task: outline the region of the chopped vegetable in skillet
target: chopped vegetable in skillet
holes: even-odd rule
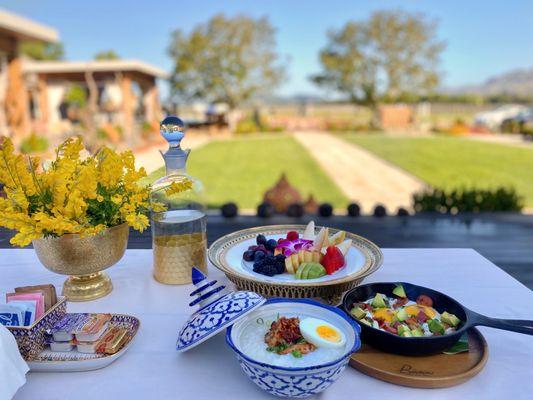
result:
[[[351,313],[358,321],[373,327],[399,336],[406,337],[441,336],[455,332],[461,321],[455,315],[445,311],[441,314],[433,308],[433,301],[429,296],[421,295],[414,302],[408,299],[402,285],[397,285],[393,291],[394,297],[388,297],[384,294],[378,293],[372,298],[360,303],[354,303]]]

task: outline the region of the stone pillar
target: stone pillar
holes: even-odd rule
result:
[[[154,81],[153,83],[146,88],[143,92],[143,101],[145,112],[145,121],[151,123],[160,119],[161,113],[158,96],[158,89]]]
[[[134,127],[135,97],[132,88],[132,81],[131,77],[126,74],[122,74],[119,78],[121,90],[122,97],[122,101],[121,108],[123,128],[124,132],[124,136],[130,145],[134,144],[135,138],[133,137],[134,131]]]
[[[5,100],[6,114],[7,123],[13,135],[19,139],[30,134],[29,129],[29,109],[28,94],[24,83],[22,71],[22,62],[19,56],[13,58],[8,62],[7,73],[7,88]]]
[[[43,131],[48,132],[49,128],[49,115],[48,90],[46,79],[43,75],[39,75],[37,83],[38,97],[37,97],[39,113],[39,126]]]

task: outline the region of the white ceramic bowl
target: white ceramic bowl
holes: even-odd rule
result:
[[[340,309],[322,304],[312,300],[304,299],[287,299],[275,298],[269,300],[262,306],[227,329],[226,340],[235,353],[242,368],[249,378],[261,388],[271,394],[282,397],[304,398],[321,392],[330,386],[346,368],[351,354],[357,351],[360,347],[360,327]],[[340,358],[321,364],[294,368],[277,366],[258,361],[248,356],[243,350],[241,343],[241,338],[244,330],[251,323],[256,323],[257,319],[279,314],[284,315],[295,315],[318,318],[331,323],[342,331],[346,339],[345,351]]]

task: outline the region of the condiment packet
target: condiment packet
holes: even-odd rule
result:
[[[89,318],[87,320],[83,325],[79,325],[73,332],[78,342],[94,342],[100,338],[107,328],[108,324],[111,319],[111,314],[89,314]]]
[[[77,350],[81,353],[86,353],[93,354],[97,353],[104,354],[114,354],[120,350],[127,339],[127,330],[123,328],[119,328],[114,326],[106,330],[103,336],[98,341],[90,342],[85,342],[77,341]]]
[[[20,308],[12,305],[4,304],[0,304],[0,324],[7,326],[22,326],[24,319],[23,315]]]
[[[36,310],[37,306],[37,300],[10,300],[7,305],[12,305],[20,309],[24,316],[22,326],[28,326],[32,325],[35,321]]]
[[[72,340],[74,336],[73,332],[78,329],[78,326],[83,326],[89,318],[90,314],[84,313],[70,313],[65,315],[62,319],[55,324],[50,331],[53,336],[53,340],[60,342],[68,341]]]
[[[46,284],[42,285],[36,285],[30,286],[18,287],[14,289],[15,293],[32,293],[39,292],[43,294],[44,298],[45,307],[45,311],[47,311],[53,306],[57,303],[57,295],[55,287],[51,284]]]
[[[39,320],[43,316],[45,311],[44,302],[44,297],[42,293],[24,293],[20,294],[14,293],[7,293],[6,296],[6,304],[13,300],[34,300],[38,303],[36,305],[35,320]]]
[[[73,350],[75,346],[75,345],[72,341],[64,342],[57,342],[53,341],[49,343],[50,347],[51,350],[55,352],[69,352]]]

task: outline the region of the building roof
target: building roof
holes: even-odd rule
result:
[[[54,43],[59,41],[59,35],[57,30],[47,26],[4,10],[0,9],[0,34],[4,33],[22,40],[36,40],[45,42]]]
[[[166,78],[170,75],[166,71],[147,63],[136,60],[98,60],[85,62],[73,61],[40,61],[26,60],[23,65],[23,71],[29,73],[57,74],[82,73],[89,71],[94,72],[135,72],[159,78]]]

